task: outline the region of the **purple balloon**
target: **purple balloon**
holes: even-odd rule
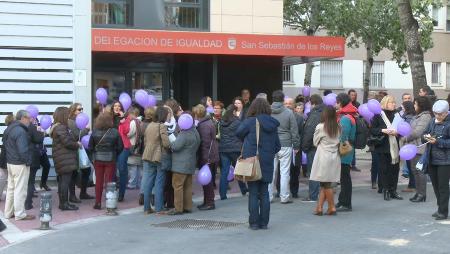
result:
[[[131,106],[132,102],[131,97],[126,93],[121,93],[120,97],[119,95],[119,100],[121,103],[123,107],[124,111],[127,111],[130,106]]]
[[[404,137],[405,137],[409,136],[412,132],[412,128],[411,128],[410,124],[404,121],[403,121],[398,124],[397,129],[398,134],[399,134]]]
[[[186,114],[186,113],[180,116],[178,120],[178,124],[181,130],[187,130],[191,128],[194,122],[192,116],[190,114]]]
[[[30,114],[30,117],[35,118],[38,116],[39,112],[38,108],[34,105],[30,105],[26,107],[26,111]]]
[[[41,115],[40,122],[40,127],[45,130],[47,130],[52,124],[52,119],[51,117],[47,115],[43,115],[42,117]]]
[[[147,107],[152,107],[156,106],[157,102],[156,97],[150,94],[149,94],[147,98]]]
[[[91,135],[89,134],[87,135],[86,135],[81,138],[81,142],[84,148],[87,149],[88,149],[89,143],[89,142]]]
[[[359,114],[369,123],[371,122],[371,120],[374,116],[374,115],[369,109],[367,105],[368,104],[362,104],[358,109]]]
[[[407,144],[402,147],[399,152],[400,158],[403,160],[409,160],[413,159],[416,155],[417,153],[417,148],[415,145],[411,144]]]
[[[374,115],[373,114],[372,112],[372,116],[363,116],[364,120],[369,124],[371,124],[371,121]]]
[[[335,106],[336,104],[336,97],[338,96],[336,96],[331,93],[324,97],[323,101],[325,105],[330,106]]]
[[[302,93],[305,97],[309,97],[310,96],[311,88],[310,86],[304,86],[302,89]]]
[[[87,114],[83,113],[79,113],[75,120],[77,128],[79,128],[81,130],[86,128],[89,122],[89,118]]]
[[[146,91],[141,89],[137,91],[136,90],[135,97],[135,101],[141,106],[145,108],[148,104],[148,95]]]
[[[306,153],[302,152],[302,161],[301,159],[302,165],[306,165],[307,163],[307,157]]]
[[[206,109],[207,113],[211,114],[214,113],[214,108],[212,106],[208,106]]]
[[[212,176],[210,169],[208,164],[205,164],[200,170],[197,176],[197,182],[204,186],[209,184],[211,182]]]
[[[381,106],[379,102],[375,99],[372,99],[368,101],[367,106],[369,110],[373,113],[377,115],[378,114],[380,114],[382,109],[381,110]]]
[[[106,89],[102,88],[98,88],[96,91],[96,96],[97,100],[101,103],[99,104],[106,105],[107,103],[107,99],[108,95]]]
[[[227,180],[230,182],[234,180],[234,167],[231,165],[230,164],[229,173],[227,177]]]

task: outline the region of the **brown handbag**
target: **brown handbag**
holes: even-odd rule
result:
[[[353,148],[349,142],[350,141],[344,141],[339,144],[339,152],[341,156],[344,156],[348,154],[352,151]]]
[[[243,160],[242,155],[243,147],[241,150],[241,154],[237,161],[235,168],[234,174],[236,179],[242,181],[257,181],[262,178],[262,174],[259,159],[259,139],[260,125],[258,120],[256,118],[256,131],[257,147],[256,156],[250,157]]]

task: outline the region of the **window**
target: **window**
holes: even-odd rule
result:
[[[374,62],[372,66],[371,72],[371,76],[369,86],[373,88],[383,88],[384,86],[384,62]],[[366,61],[364,61],[363,72],[363,78],[365,74]]]
[[[320,84],[321,88],[341,88],[342,86],[342,61],[321,61],[320,64]]]
[[[450,89],[450,63],[447,63],[446,66],[446,85],[447,89]]]
[[[207,29],[208,25],[207,19],[208,21],[209,14],[206,10],[208,9],[207,2],[209,1],[203,0],[165,0],[165,23],[166,27],[173,29],[180,30],[200,30]]]
[[[446,25],[446,31],[450,32],[450,2],[448,2],[447,9]]]
[[[432,85],[439,85],[441,81],[441,76],[440,78],[441,69],[440,71],[441,65],[441,63],[432,63],[432,75],[431,80],[432,78]]]
[[[289,83],[293,83],[293,66],[291,65],[284,65],[282,71],[283,78],[283,82]]]
[[[438,7],[432,7],[432,13],[433,25],[436,26],[434,27],[439,26],[439,20],[440,12],[440,8]]]
[[[95,0],[92,4],[92,23],[95,25],[120,26],[125,26],[130,25],[130,18],[131,4],[130,0]]]

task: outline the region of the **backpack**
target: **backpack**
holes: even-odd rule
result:
[[[355,139],[353,143],[355,149],[364,149],[367,145],[367,141],[369,137],[369,130],[368,126],[365,121],[364,118],[357,116],[359,117],[354,117],[356,124],[356,132]]]
[[[130,150],[132,155],[140,156],[143,154],[144,148],[144,134],[142,129],[141,122],[137,119],[135,119],[136,131],[136,139],[135,137],[136,142],[134,146],[132,146]]]

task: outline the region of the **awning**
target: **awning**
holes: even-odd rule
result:
[[[276,56],[283,57],[285,63],[299,63],[324,59],[344,57],[345,51],[345,38],[341,37],[307,36],[279,35],[236,34],[201,32],[173,31],[146,30],[128,29],[102,29],[96,28],[92,30],[92,52],[130,52],[153,53],[209,54],[218,55],[243,55],[266,56]]]

